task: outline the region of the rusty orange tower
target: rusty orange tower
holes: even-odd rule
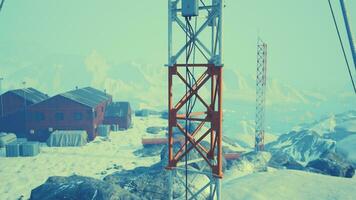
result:
[[[169,111],[168,132],[168,162],[167,169],[171,172],[169,184],[170,188],[169,195],[169,199],[173,199],[173,180],[174,172],[181,171],[185,171],[186,179],[186,199],[190,198],[194,199],[207,189],[210,189],[209,195],[209,199],[221,199],[221,180],[223,176],[222,167],[222,76],[223,69],[222,58],[222,0],[168,0],[168,72],[168,107]],[[194,162],[204,162],[208,169],[194,172],[190,169],[190,173],[206,174],[210,181],[206,185],[196,192],[189,190],[187,180],[187,164]],[[185,143],[175,149],[176,140],[179,140],[179,134],[185,138]],[[199,158],[193,160],[188,158],[192,151],[198,152]],[[185,40],[183,46],[179,46],[180,41]],[[185,165],[185,169],[180,167]],[[181,90],[185,87],[185,91]],[[191,124],[195,124],[194,128]]]

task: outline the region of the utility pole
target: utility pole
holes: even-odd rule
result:
[[[27,105],[26,90],[26,81],[23,81],[22,84],[23,84],[23,88],[24,102],[24,121],[26,124],[27,112]]]
[[[264,144],[265,124],[265,116],[266,92],[266,88],[267,80],[266,82],[267,70],[267,44],[263,42],[260,38],[258,38],[257,45],[257,60],[256,83],[256,107],[255,130],[255,150],[258,151],[263,151],[264,149]]]

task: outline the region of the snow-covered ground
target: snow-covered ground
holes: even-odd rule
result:
[[[271,200],[269,199],[278,200],[326,200],[351,200],[356,199],[355,189],[356,187],[356,178],[351,179],[327,176],[300,171],[286,170],[275,170],[273,171],[256,173],[223,182],[222,189],[223,199],[228,200]]]
[[[75,147],[55,148],[43,147],[40,155],[32,157],[6,158],[0,155],[0,200],[11,200],[16,199],[23,195],[25,200],[28,198],[32,189],[44,183],[47,178],[51,176],[65,176],[76,174],[92,177],[100,179],[109,174],[121,169],[132,169],[138,166],[149,166],[159,161],[159,156],[147,157],[138,157],[133,153],[142,147],[141,138],[164,137],[165,131],[157,135],[147,134],[146,128],[152,126],[159,126],[166,127],[167,121],[154,116],[144,118],[133,117],[134,127],[126,131],[112,132],[109,140],[99,137],[94,141],[82,147]],[[352,193],[356,185],[356,178],[351,179],[326,176],[301,171],[281,170],[269,168],[268,172],[258,173],[254,173],[248,168],[244,169],[226,171],[223,180],[223,199],[251,199],[255,200],[264,199],[340,199],[356,199],[356,195]],[[354,143],[342,146],[353,152]],[[237,147],[224,143],[230,148]],[[350,139],[344,142],[354,141],[354,137]]]
[[[124,169],[132,169],[138,166],[149,166],[159,161],[159,156],[151,157],[138,157],[133,154],[134,151],[141,148],[141,138],[150,136],[146,132],[146,128],[153,125],[158,126],[162,126],[166,125],[166,121],[157,117],[152,117],[148,118],[134,118],[134,124],[133,128],[126,131],[112,132],[109,141],[105,141],[103,138],[99,138],[83,147],[75,147],[55,148],[43,147],[40,154],[35,157],[24,157],[12,158],[0,157],[0,200],[13,200],[19,198],[22,194],[25,198],[28,198],[32,189],[44,183],[49,176],[66,176],[74,174],[82,175],[97,178],[102,178],[108,174],[118,170],[120,165]]]

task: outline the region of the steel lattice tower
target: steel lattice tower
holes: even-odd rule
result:
[[[199,158],[192,160],[188,160],[190,164],[196,162],[205,163],[206,168],[199,170],[189,170],[190,177],[203,174],[207,176],[209,180],[203,187],[194,192],[189,186],[186,188],[187,194],[186,198],[191,199],[195,199],[203,197],[209,199],[221,199],[221,180],[223,175],[222,170],[222,71],[223,67],[222,60],[222,0],[168,0],[168,105],[169,114],[168,125],[168,164],[166,168],[170,173],[169,184],[169,195],[168,199],[173,199],[173,190],[174,178],[177,173],[187,172],[187,168],[182,168],[185,160],[193,150],[198,152]],[[197,13],[190,16],[184,16],[182,3],[192,3],[197,9]],[[174,130],[178,130],[179,134],[185,137],[186,143],[182,144],[177,148],[174,148],[178,141],[177,134]],[[197,54],[190,59],[187,55],[187,50],[193,47]],[[190,128],[186,125],[192,123],[198,124],[193,130],[189,130]],[[191,112],[182,112],[187,105],[192,107]],[[177,92],[176,87],[186,88],[185,92]],[[202,146],[202,141],[206,142],[207,145]],[[197,101],[201,106],[194,106]],[[187,77],[187,71],[192,73]],[[203,193],[209,196],[202,196]]]
[[[255,134],[255,150],[258,151],[263,151],[264,149],[264,144],[265,122],[265,115],[266,93],[266,86],[267,64],[267,44],[265,43],[260,39],[258,39],[257,46],[257,61],[256,84],[256,101]]]

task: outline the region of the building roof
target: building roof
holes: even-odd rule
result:
[[[130,107],[130,103],[128,102],[114,102],[110,104],[109,104],[106,109],[105,113],[105,117],[120,117],[127,116],[129,113]]]
[[[107,94],[104,92],[91,87],[84,87],[86,88],[76,89],[65,93],[59,94],[59,95],[84,105],[94,108],[98,105],[103,102],[108,101],[111,99],[111,95]]]
[[[34,104],[45,100],[49,98],[48,95],[45,94],[35,89],[30,87],[30,88],[19,89],[7,91],[9,92],[7,93],[11,93],[16,95]]]

